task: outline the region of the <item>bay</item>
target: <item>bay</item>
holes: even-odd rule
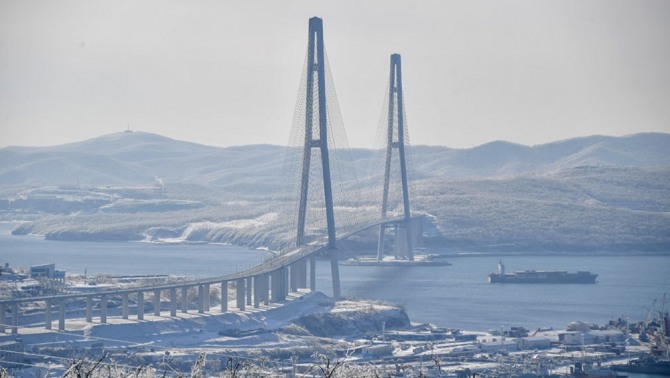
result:
[[[588,254],[580,253],[538,254],[509,254],[503,255],[481,254],[456,255],[446,258],[452,266],[430,267],[378,267],[340,266],[342,291],[345,295],[369,299],[384,300],[405,305],[412,321],[433,323],[440,326],[471,330],[487,330],[522,326],[530,329],[547,328],[564,329],[569,322],[578,320],[590,323],[603,324],[613,319],[621,318],[633,321],[644,319],[655,298],[654,310],[659,310],[664,293],[670,293],[670,254],[618,254],[610,253]],[[588,270],[599,275],[596,284],[488,284],[488,274],[494,272],[501,258],[509,271],[530,269],[563,270]],[[331,287],[328,276],[319,287]]]
[[[109,275],[169,275],[202,278],[236,273],[259,264],[272,255],[268,252],[236,246],[212,244],[163,244],[139,242],[99,242],[77,241],[51,241],[35,236],[12,236],[11,231],[16,225],[11,223],[0,223],[0,264],[9,263],[11,267],[22,267],[27,268],[33,265],[55,263],[58,270],[63,270],[69,273],[94,275],[98,274]]]
[[[632,321],[643,320],[656,298],[655,310],[659,310],[664,293],[670,293],[670,254],[604,253],[523,254],[450,254],[447,259],[452,265],[437,267],[405,267],[339,266],[343,296],[393,302],[404,305],[412,321],[433,323],[439,326],[470,330],[484,330],[522,326],[532,330],[541,327],[565,328],[568,322],[578,320],[591,323],[603,324],[612,319],[628,318]],[[155,244],[149,243],[48,241],[34,236],[11,236],[12,224],[0,224],[0,263],[8,263],[14,268],[55,262],[58,269],[73,273],[121,275],[173,275],[200,278],[229,274],[249,268],[269,257],[270,253],[237,246],[202,244]],[[588,270],[598,274],[597,284],[530,285],[487,284],[487,275],[495,270],[501,258],[509,271],[531,269],[568,270]],[[321,259],[317,261],[317,289],[331,296],[332,290],[329,260]]]

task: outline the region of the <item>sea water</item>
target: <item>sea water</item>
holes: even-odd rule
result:
[[[403,305],[413,322],[426,322],[445,327],[481,331],[519,326],[531,329],[553,327],[559,329],[576,320],[600,324],[619,318],[636,321],[645,319],[651,307],[653,312],[660,310],[664,293],[670,294],[670,254],[614,253],[510,254],[460,254],[451,252],[447,259],[452,265],[430,267],[340,266],[342,296],[387,301]],[[272,255],[268,252],[233,246],[205,244],[157,244],[137,242],[85,242],[49,241],[33,236],[11,236],[12,224],[0,224],[0,264],[9,263],[13,268],[55,263],[57,269],[79,274],[136,275],[173,275],[201,278],[229,274],[244,270],[260,263]],[[489,284],[486,275],[495,271],[501,259],[508,271],[532,269],[563,270],[588,270],[599,275],[596,284],[539,284],[535,285]],[[319,259],[317,263],[317,290],[332,295],[330,261]]]

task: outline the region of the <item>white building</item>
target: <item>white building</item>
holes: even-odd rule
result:
[[[562,333],[559,333],[559,341],[568,346],[573,346],[597,344],[610,343],[623,343],[625,340],[625,334],[618,330],[591,330],[586,332],[570,331]]]
[[[513,352],[518,350],[518,347],[516,341],[510,339],[510,340],[499,341],[495,342],[484,342],[479,344],[479,348],[481,352],[486,353],[494,353],[503,351],[508,352]]]
[[[523,350],[550,349],[551,347],[551,339],[546,337],[524,337],[517,339],[518,349]]]

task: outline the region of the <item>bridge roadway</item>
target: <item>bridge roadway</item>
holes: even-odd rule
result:
[[[45,328],[52,329],[52,305],[58,304],[58,330],[65,330],[66,304],[68,300],[79,299],[86,299],[86,322],[93,322],[93,298],[99,298],[100,304],[99,316],[101,324],[107,322],[107,299],[112,296],[122,296],[121,312],[123,319],[129,319],[129,295],[136,294],[137,307],[136,314],[138,320],[143,320],[145,311],[144,300],[144,292],[153,292],[153,314],[160,317],[161,307],[160,297],[162,292],[168,290],[170,294],[170,316],[177,316],[177,290],[181,289],[181,313],[187,313],[189,308],[188,297],[188,289],[194,287],[198,288],[198,313],[204,313],[210,311],[210,285],[221,284],[221,312],[228,312],[228,296],[229,282],[235,282],[236,298],[236,307],[243,312],[247,304],[259,308],[261,303],[268,305],[270,301],[277,302],[284,300],[290,291],[294,292],[301,288],[307,288],[307,259],[310,263],[310,290],[315,291],[315,255],[327,249],[327,237],[320,239],[275,257],[247,270],[227,275],[160,285],[140,286],[123,289],[105,289],[93,292],[60,294],[47,296],[40,296],[0,299],[0,334],[4,334],[6,328],[10,328],[12,334],[18,334],[21,303],[38,302],[45,302]],[[338,234],[337,239],[342,240],[356,233],[385,224],[399,224],[404,220],[400,217],[376,220]],[[11,323],[7,323],[7,310],[11,310]]]

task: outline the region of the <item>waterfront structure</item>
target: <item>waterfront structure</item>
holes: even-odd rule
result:
[[[400,54],[392,54],[390,60],[390,69],[388,89],[388,99],[386,116],[387,120],[387,126],[385,135],[386,147],[384,173],[384,181],[381,212],[381,219],[387,218],[390,178],[393,152],[397,150],[400,174],[403,210],[403,222],[395,224],[396,249],[396,258],[414,260],[412,237],[413,238],[410,208],[405,145],[407,133],[405,118],[402,80],[401,59]],[[377,257],[379,261],[383,260],[384,250],[384,240],[388,224],[380,224]],[[403,230],[398,230],[399,225]]]

